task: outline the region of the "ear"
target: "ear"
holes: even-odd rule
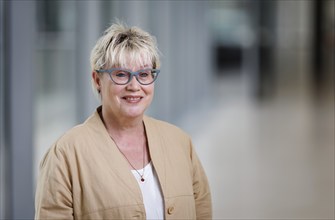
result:
[[[94,83],[95,87],[100,94],[101,86],[101,80],[99,74],[95,71],[93,71],[92,74],[92,79]]]

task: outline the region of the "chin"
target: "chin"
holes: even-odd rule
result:
[[[131,110],[129,111],[125,111],[124,114],[125,115],[131,118],[142,117],[145,111],[143,110],[137,110],[133,111],[135,110]]]

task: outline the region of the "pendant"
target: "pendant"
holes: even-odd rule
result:
[[[141,182],[144,182],[145,180],[142,176],[141,178]]]

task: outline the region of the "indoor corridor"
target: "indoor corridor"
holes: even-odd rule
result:
[[[335,0],[286,0],[192,1],[188,0],[172,1],[168,0],[114,1],[102,1],[90,0],[80,1],[0,0],[0,219],[33,219],[35,212],[34,202],[39,165],[47,150],[61,135],[74,126],[84,122],[101,103],[92,91],[91,81],[90,52],[105,29],[118,20],[130,26],[137,26],[155,36],[161,55],[160,77],[155,82],[155,97],[145,114],[176,125],[188,133],[207,174],[211,188],[214,219],[281,219],[316,219],[335,219],[334,162],[335,112],[334,108],[335,48]]]
[[[249,97],[247,84],[241,79],[227,78],[217,81],[216,93],[212,101],[211,110],[202,115],[190,116],[187,121],[197,121],[200,117],[199,125],[194,125],[190,128],[198,154],[208,175],[212,191],[214,215],[214,219],[334,219],[334,98],[333,87],[318,97],[314,96],[311,89],[303,85],[287,86],[279,91],[272,100],[260,103]]]

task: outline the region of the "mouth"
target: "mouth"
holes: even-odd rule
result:
[[[121,98],[123,99],[130,103],[137,103],[144,97],[140,96],[125,96]]]

